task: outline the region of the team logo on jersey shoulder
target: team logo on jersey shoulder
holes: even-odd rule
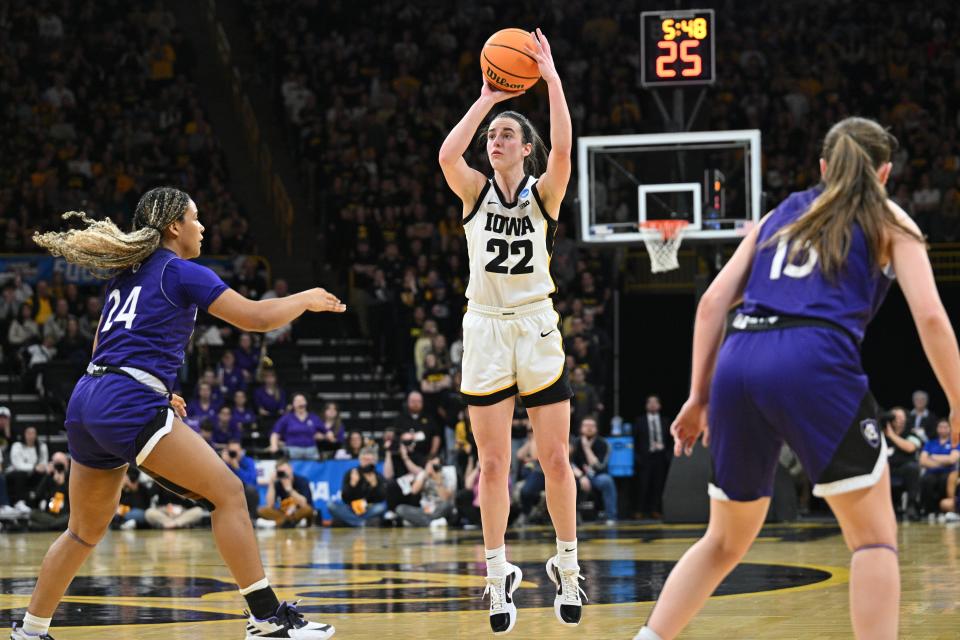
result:
[[[878,448],[880,444],[880,433],[876,419],[868,419],[861,421],[860,426],[861,432],[864,438],[869,445],[874,448]]]
[[[528,187],[522,190],[519,195],[522,199],[523,198],[527,197],[530,193],[530,188]]]

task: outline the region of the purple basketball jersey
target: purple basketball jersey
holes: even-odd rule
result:
[[[186,347],[194,328],[198,307],[206,310],[228,287],[215,273],[206,267],[180,258],[170,250],[161,247],[141,264],[125,271],[110,281],[107,287],[107,295],[98,335],[98,344],[92,360],[95,364],[132,367],[152,373],[170,389],[184,357]]]
[[[815,252],[801,252],[792,264],[786,260],[789,249],[787,241],[769,242],[776,232],[802,215],[820,193],[819,187],[792,194],[777,207],[763,224],[757,242],[757,249],[740,311],[746,314],[759,316],[786,315],[820,319],[840,325],[861,341],[866,329],[888,292],[892,279],[876,267],[865,237],[859,226],[854,226],[849,254],[835,280],[830,280],[821,272]]]

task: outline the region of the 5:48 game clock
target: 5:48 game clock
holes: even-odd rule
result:
[[[715,81],[714,11],[710,9],[703,10],[651,11],[641,13],[641,47],[642,51],[641,84],[648,87],[711,84]]]

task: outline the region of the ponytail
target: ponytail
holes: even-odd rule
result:
[[[46,249],[54,256],[62,256],[69,262],[90,269],[93,275],[100,278],[108,278],[123,270],[143,262],[160,246],[164,229],[174,221],[181,219],[191,199],[185,192],[171,187],[160,187],[149,190],[141,197],[135,212],[132,232],[124,233],[110,219],[94,220],[84,212],[70,211],[63,214],[63,219],[77,218],[86,225],[84,229],[73,229],[63,232],[34,233],[33,240],[37,245]]]
[[[801,253],[814,249],[818,254],[821,271],[829,278],[835,277],[841,270],[852,243],[854,224],[860,225],[872,259],[878,267],[888,231],[900,231],[922,242],[922,238],[899,220],[887,202],[887,193],[877,174],[877,169],[889,161],[898,141],[877,123],[866,118],[850,117],[832,126],[824,141],[822,156],[826,162],[826,171],[823,177],[824,189],[802,216],[776,233],[770,242],[789,237],[791,244],[786,261],[793,262]]]
[[[530,154],[524,158],[524,172],[528,175],[538,177],[546,170],[548,151],[546,145],[536,129],[527,117],[515,111],[505,111],[496,115],[491,121],[500,118],[510,118],[517,122],[520,127],[523,144],[532,144],[532,149]],[[489,129],[489,125],[480,130],[477,141],[479,145],[484,146]]]

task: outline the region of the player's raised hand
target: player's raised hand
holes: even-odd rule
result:
[[[675,439],[674,450],[674,455],[679,456],[683,453],[690,457],[697,439],[703,434],[703,442],[706,447],[709,443],[709,434],[707,422],[707,404],[690,399],[687,399],[670,428],[671,433]]]
[[[538,27],[535,32],[529,32],[534,43],[527,51],[537,62],[540,74],[543,80],[548,83],[559,80],[559,75],[556,69],[549,43],[545,36]]]
[[[481,97],[489,99],[495,104],[518,96],[526,92],[524,91],[520,91],[508,92],[497,89],[486,81],[484,81],[481,91]]]
[[[341,313],[346,310],[346,305],[341,302],[339,298],[328,292],[322,288],[315,288],[308,291],[308,310],[315,312],[332,312]]]

